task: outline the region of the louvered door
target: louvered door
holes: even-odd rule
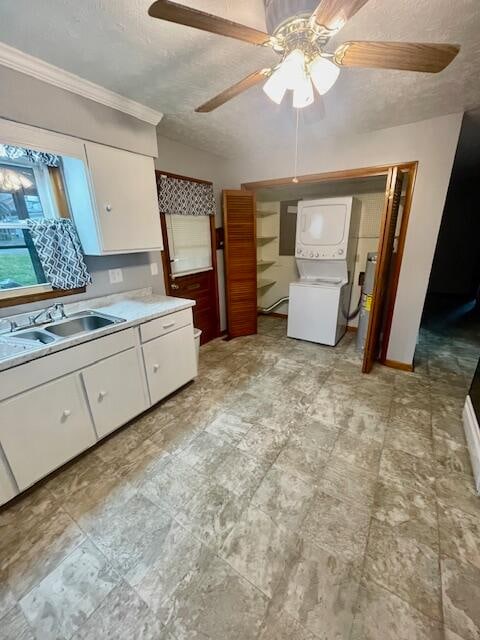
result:
[[[362,370],[365,374],[370,372],[374,362],[378,357],[383,314],[388,296],[388,285],[394,246],[395,232],[397,224],[401,199],[403,175],[396,166],[389,170],[387,181],[388,187],[384,213],[382,217],[382,227],[380,231],[380,237],[373,295],[364,353]]]
[[[223,205],[225,276],[228,334],[230,338],[254,334],[257,332],[257,296],[256,257],[256,211],[255,194],[247,191],[225,190],[223,194]]]

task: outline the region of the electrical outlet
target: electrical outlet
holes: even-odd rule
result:
[[[110,269],[109,272],[109,279],[111,284],[115,284],[123,282],[123,273],[121,268],[116,268],[118,269]]]
[[[159,271],[157,262],[152,262],[150,265],[151,275],[154,276],[158,275]]]

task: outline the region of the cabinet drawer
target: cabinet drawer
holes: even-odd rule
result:
[[[137,349],[132,349],[109,358],[90,367],[82,372],[83,379],[98,438],[103,437],[143,411],[147,409],[147,402],[143,386],[143,379]]]
[[[192,312],[191,308],[188,308],[151,321],[141,325],[140,329],[141,341],[146,342],[162,335],[193,323],[192,318]]]
[[[182,328],[155,339],[142,346],[143,350],[151,403],[154,404],[197,376],[197,365],[192,325]]]
[[[0,404],[0,441],[20,490],[24,489],[95,443],[96,438],[82,390],[79,376],[74,374],[27,392]]]

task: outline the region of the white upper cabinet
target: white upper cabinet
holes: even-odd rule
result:
[[[85,147],[89,176],[89,180],[85,173],[83,163],[75,159],[64,159],[64,169],[70,202],[76,225],[86,255],[105,255],[119,253],[130,253],[162,249],[163,245],[159,213],[153,158],[98,144],[86,142]]]
[[[102,145],[86,142],[86,152],[95,205],[101,253],[120,253],[144,251],[163,248],[155,176],[154,162],[152,158]]]

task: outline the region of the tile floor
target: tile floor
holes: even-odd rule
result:
[[[415,375],[377,367],[370,376],[362,376],[351,334],[335,349],[286,339],[284,321],[264,317],[257,336],[227,342],[219,340],[202,348],[200,374],[197,381],[0,511],[0,640],[88,640],[193,640],[478,640],[480,636],[480,498],[475,496],[460,414],[480,344],[479,334],[448,336],[432,330],[422,330]]]

